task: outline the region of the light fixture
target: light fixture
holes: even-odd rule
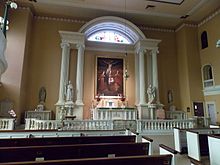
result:
[[[0,16],[0,28],[3,29],[4,23],[4,18]],[[6,24],[6,30],[9,30],[9,25],[8,27],[9,21],[7,19]]]
[[[4,13],[4,17],[3,20],[2,18],[3,22],[1,22],[1,25],[2,31],[5,37],[6,37],[6,30],[9,29],[8,26],[8,19],[7,21],[8,17],[8,12],[9,8],[16,9],[17,9],[17,4],[15,2],[8,0],[7,2],[6,0]]]
[[[218,39],[216,43],[216,48],[220,48],[220,39]]]

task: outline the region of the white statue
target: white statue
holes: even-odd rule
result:
[[[155,87],[154,87],[150,84],[147,90],[148,98],[148,104],[152,104],[155,100],[156,96],[156,91]]]
[[[73,101],[73,87],[71,81],[69,81],[67,85],[66,92],[66,101],[68,102],[69,101]]]

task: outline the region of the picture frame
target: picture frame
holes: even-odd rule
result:
[[[95,97],[98,98],[122,98],[124,95],[124,88],[125,84],[123,75],[124,71],[124,59],[122,58],[115,58],[117,57],[112,58],[106,57],[102,57],[98,56],[96,59],[96,76],[95,81],[96,79],[95,86]]]

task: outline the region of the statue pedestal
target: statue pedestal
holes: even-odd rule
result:
[[[74,102],[72,101],[69,101],[65,102],[65,105],[66,115],[69,116],[73,115]]]
[[[76,119],[81,120],[83,120],[83,112],[84,104],[82,103],[77,104],[77,102],[74,107],[73,114],[72,115],[76,116]]]
[[[138,113],[138,119],[150,119],[149,113],[148,109],[147,104],[142,104],[140,105],[141,104],[137,105]]]
[[[147,106],[147,108],[149,112],[150,119],[157,119],[156,112],[158,109],[162,109],[163,105],[163,104],[158,103],[160,104],[156,103],[158,104],[154,103],[148,103]]]
[[[55,104],[56,108],[56,120],[61,120],[63,115],[64,103],[57,103]]]

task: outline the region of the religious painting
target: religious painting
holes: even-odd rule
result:
[[[97,57],[97,65],[96,76],[97,74],[96,81],[96,96],[100,97],[101,98],[109,98],[107,97],[115,98],[119,98],[123,96],[124,85],[123,72],[123,59],[121,58],[113,58]]]

